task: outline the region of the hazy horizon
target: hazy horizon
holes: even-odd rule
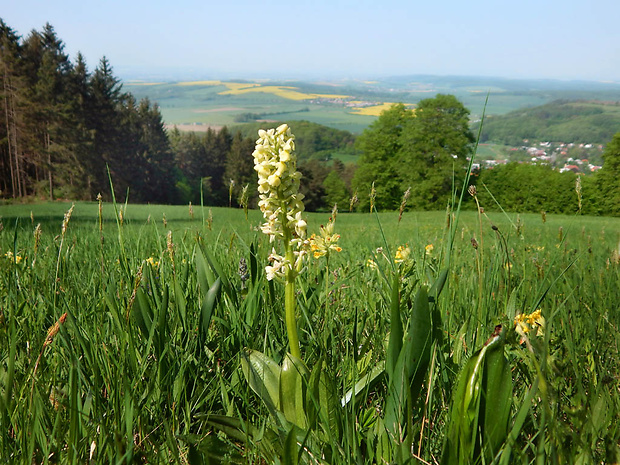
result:
[[[620,82],[620,30],[614,25],[620,13],[620,3],[615,0],[569,1],[551,0],[545,2],[526,0],[516,5],[480,0],[465,3],[450,0],[437,4],[399,0],[387,0],[379,6],[367,0],[317,0],[311,4],[271,0],[259,4],[245,0],[222,2],[183,0],[179,2],[111,0],[100,4],[89,4],[76,0],[45,1],[41,0],[22,0],[4,5],[1,18],[21,36],[26,37],[32,29],[40,30],[48,21],[65,44],[65,52],[74,60],[78,51],[83,54],[90,69],[105,55],[120,76],[161,76],[186,70],[184,75],[232,79],[348,79],[411,75],[474,76],[514,79],[536,79],[606,81]]]
[[[562,78],[527,76],[517,77],[494,75],[445,73],[446,74],[420,72],[416,73],[396,73],[352,74],[346,75],[337,73],[321,72],[289,72],[273,73],[265,72],[261,73],[255,72],[221,72],[205,69],[174,67],[148,67],[116,66],[111,62],[114,73],[124,81],[151,81],[160,80],[168,82],[191,80],[227,80],[232,81],[239,80],[258,81],[262,80],[269,81],[315,81],[338,82],[355,81],[359,82],[395,78],[417,77],[464,78],[506,81],[531,81],[567,83],[577,83],[581,82],[616,85],[620,85],[620,79],[614,80],[579,78]],[[90,69],[95,68],[89,64]]]

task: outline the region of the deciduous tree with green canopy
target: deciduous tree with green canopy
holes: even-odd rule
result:
[[[457,98],[452,95],[438,94],[435,98],[425,99],[419,102],[413,119],[407,121],[401,136],[401,146],[397,165],[401,167],[399,175],[402,181],[401,187],[404,191],[409,185],[412,189],[409,204],[415,209],[444,209],[454,186],[459,187],[466,173],[467,157],[471,156],[474,138],[469,128],[469,112]]]
[[[608,143],[603,153],[603,165],[599,175],[599,183],[601,194],[601,200],[604,213],[616,216],[620,215],[620,131],[614,135],[609,145]]]
[[[374,181],[376,192],[376,208],[381,209],[394,209],[399,206],[402,194],[409,186],[413,189],[409,204],[418,209],[444,208],[454,185],[458,186],[465,173],[467,157],[471,155],[474,138],[469,128],[469,112],[455,96],[439,94],[435,97],[420,101],[415,112],[400,104],[395,105],[381,115],[359,138],[359,145],[362,155],[353,185],[358,191],[362,210],[369,205],[363,193],[368,192]]]
[[[370,201],[369,194],[374,181],[376,191],[375,206],[378,210],[398,208],[402,192],[401,187],[401,179],[402,171],[397,163],[397,155],[400,151],[402,146],[402,133],[408,122],[415,118],[412,110],[406,108],[404,104],[398,103],[382,113],[357,139],[358,149],[362,152],[353,181],[354,190],[358,190],[359,206],[362,210],[368,210]]]

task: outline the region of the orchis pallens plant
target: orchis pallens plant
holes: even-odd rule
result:
[[[259,135],[253,155],[255,164],[254,168],[258,175],[259,206],[266,221],[261,226],[262,232],[270,236],[270,243],[281,238],[284,245],[284,255],[279,255],[274,247],[269,258],[271,265],[265,267],[268,280],[278,279],[285,282],[285,316],[291,354],[297,358],[301,358],[295,314],[296,307],[295,292],[295,279],[302,269],[306,253],[305,242],[307,223],[301,216],[304,210],[303,195],[299,191],[301,173],[296,170],[296,162],[294,138],[288,125],[284,124],[275,129],[259,130]]]

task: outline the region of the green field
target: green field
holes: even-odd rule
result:
[[[620,285],[620,219],[595,217],[489,213],[405,212],[400,223],[398,213],[339,213],[335,225],[342,251],[309,261],[296,281],[296,320],[303,362],[289,358],[284,285],[266,279],[264,267],[274,244],[257,229],[263,217],[256,211],[208,207],[190,206],[103,205],[101,219],[97,202],[77,204],[64,228],[63,217],[71,203],[17,204],[0,206],[0,430],[0,457],[10,463],[475,463],[617,463],[620,458]],[[319,234],[328,214],[307,214],[308,232]],[[515,331],[518,315],[530,315],[531,327],[521,335]],[[240,274],[240,259],[244,259],[248,270]],[[532,316],[537,309],[545,320]]]
[[[479,160],[484,160],[491,159],[495,160],[506,159],[510,146],[503,145],[499,144],[493,144],[489,143],[487,144],[480,144],[477,146],[476,157]]]
[[[411,76],[372,81],[348,80],[329,82],[289,81],[243,81],[146,82],[131,81],[124,83],[123,87],[139,99],[146,97],[160,105],[164,121],[169,125],[178,125],[185,130],[204,130],[208,126],[236,125],[235,118],[244,113],[262,114],[265,120],[305,120],[356,133],[362,132],[378,115],[370,116],[356,114],[349,102],[365,102],[365,106],[401,102],[413,105],[422,99],[433,97],[438,93],[453,94],[470,110],[473,122],[481,118],[488,92],[487,115],[501,115],[517,109],[542,105],[556,99],[580,99],[614,101],[620,100],[620,87],[614,84],[604,85],[597,83],[513,80],[498,79],[425,76]],[[252,90],[244,93],[243,86]]]
[[[360,132],[376,118],[352,114],[350,108],[325,101],[318,102],[310,97],[306,100],[295,100],[268,92],[255,92],[236,95],[222,94],[228,89],[221,85],[180,85],[176,83],[167,83],[148,85],[127,83],[123,86],[139,98],[147,96],[160,105],[164,121],[170,125],[197,124],[207,126],[233,126],[238,124],[234,118],[245,113],[262,114],[266,120],[305,120],[356,133]],[[330,87],[322,91],[336,95],[340,90]],[[299,86],[299,91],[310,93],[313,89]],[[380,95],[378,102],[382,102]]]

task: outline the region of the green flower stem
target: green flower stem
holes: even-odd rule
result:
[[[290,353],[297,358],[301,359],[300,345],[297,331],[296,314],[295,278],[295,271],[292,266],[286,271],[285,298],[285,317],[290,349]],[[289,244],[286,245],[286,258],[292,265],[295,261],[293,251]]]

